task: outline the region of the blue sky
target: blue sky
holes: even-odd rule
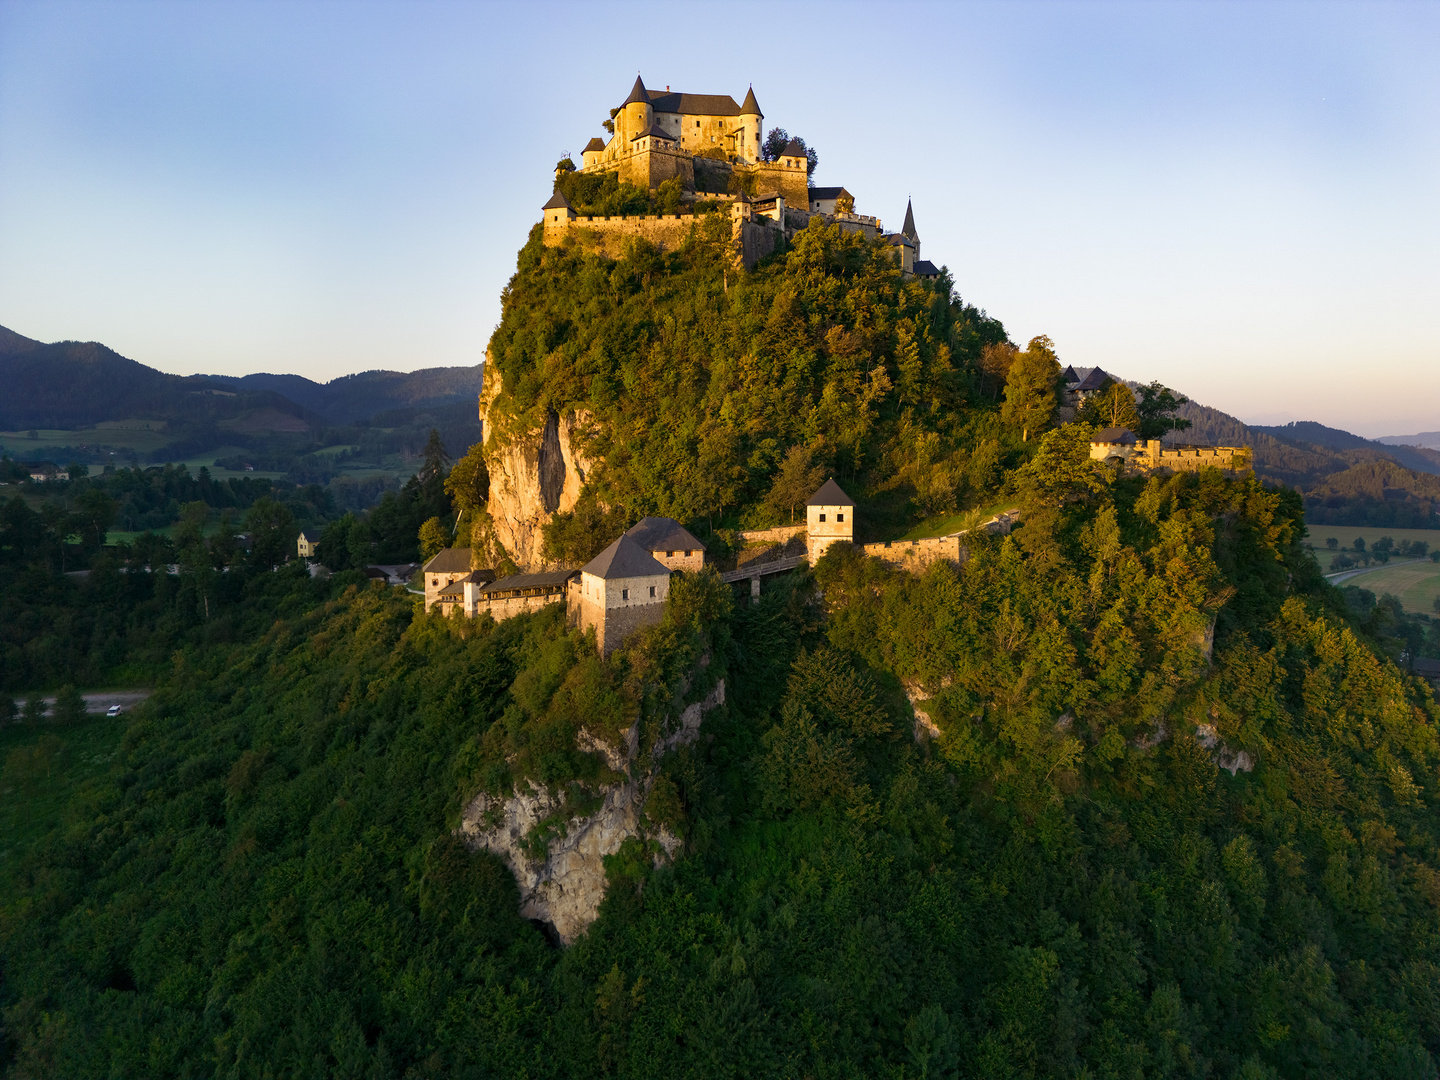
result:
[[[289,371],[322,380],[361,369],[476,364],[499,317],[499,296],[564,150],[578,152],[641,71],[649,86],[741,95],[752,81],[767,123],[803,135],[820,153],[819,183],[847,185],[861,210],[897,227],[912,196],[925,257],[950,266],[962,295],[1003,320],[1016,342],[1048,333],[1064,361],[1167,384],[1252,422],[1314,419],[1371,435],[1440,429],[1440,5],[1421,3],[865,4],[35,3],[0,0],[0,323],[33,338],[99,340],[138,360],[175,373]]]

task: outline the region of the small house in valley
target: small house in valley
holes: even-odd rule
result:
[[[318,546],[320,539],[320,533],[316,530],[304,530],[299,533],[297,540],[297,552],[299,557],[305,559],[316,558]]]

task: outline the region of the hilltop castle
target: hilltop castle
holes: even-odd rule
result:
[[[542,207],[545,244],[554,246],[573,238],[609,256],[619,255],[627,238],[642,237],[662,248],[673,248],[684,240],[694,222],[695,202],[705,200],[710,211],[728,205],[737,262],[748,267],[779,248],[785,239],[817,217],[873,239],[882,238],[896,249],[896,259],[904,276],[938,277],[938,267],[919,259],[920,242],[909,204],[901,233],[885,235],[879,218],[855,213],[855,198],[843,187],[811,188],[807,154],[794,138],[769,162],[762,154],[764,117],[752,86],[738,105],[732,96],[648,90],[638,75],[630,93],[605,124],[613,131],[608,141],[593,137],[582,151],[579,174],[614,172],[621,182],[650,191],[678,178],[682,191],[680,213],[615,217],[582,216],[559,189]]]

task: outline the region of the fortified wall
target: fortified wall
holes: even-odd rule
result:
[[[968,559],[968,550],[963,546],[959,534],[940,537],[915,540],[886,542],[863,545],[861,549],[865,556],[879,559],[896,568],[919,574],[934,563],[944,561],[962,566]]]
[[[1139,444],[1127,464],[1143,471],[1162,468],[1177,471],[1195,471],[1207,468],[1216,468],[1228,471],[1244,471],[1252,468],[1253,458],[1251,449],[1247,447],[1185,447],[1163,448],[1159,440],[1147,440]]]
[[[559,246],[570,240],[607,258],[621,258],[628,240],[642,238],[664,251],[672,251],[680,247],[703,217],[692,212],[669,215],[642,215],[599,217],[577,215],[562,196],[555,195],[544,209],[544,242],[546,246]],[[780,247],[784,233],[778,220],[754,214],[750,202],[741,198],[730,200],[730,231],[736,262],[748,269]],[[784,205],[781,199],[779,210],[783,216]]]

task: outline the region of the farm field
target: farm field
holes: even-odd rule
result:
[[[1383,536],[1388,536],[1397,541],[1423,541],[1429,544],[1432,550],[1440,546],[1440,529],[1406,529],[1363,526],[1319,525],[1307,522],[1309,534],[1304,543],[1322,555],[1326,550],[1325,540],[1329,537],[1337,538],[1341,549],[1353,548],[1354,539],[1361,537],[1365,540],[1367,549]],[[1328,567],[1328,563],[1322,558],[1322,564]]]
[[[1440,565],[1427,560],[1369,570],[1350,576],[1340,583],[1342,587],[1353,585],[1371,591],[1378,596],[1388,593],[1397,597],[1406,611],[1414,613],[1435,613],[1434,602],[1440,594]]]
[[[57,449],[84,446],[95,448],[104,447],[117,450],[128,450],[140,455],[147,455],[164,447],[175,437],[170,433],[140,426],[132,427],[111,426],[89,429],[40,429],[35,432],[36,438],[31,438],[28,432],[16,431],[0,431],[0,449],[19,460],[43,456]]]

